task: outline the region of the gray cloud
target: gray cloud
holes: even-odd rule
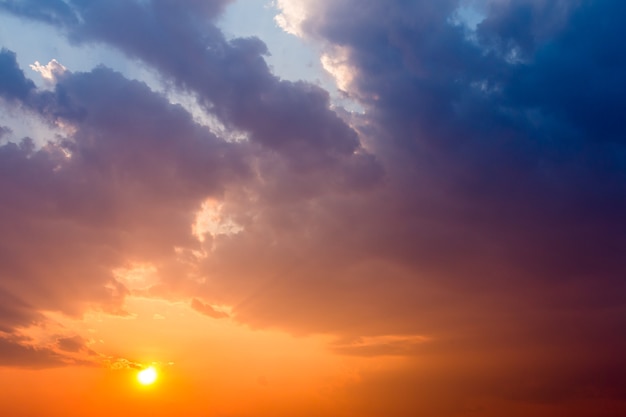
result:
[[[0,95],[6,99],[25,99],[26,97],[35,87],[34,83],[30,80],[26,78],[21,70],[18,66],[15,57],[15,53],[2,48],[0,51]]]

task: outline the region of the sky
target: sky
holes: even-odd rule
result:
[[[614,417],[626,415],[626,82],[626,3],[617,0],[0,0],[0,414],[18,417],[186,417]],[[137,373],[151,367],[158,376],[152,385],[139,384]]]

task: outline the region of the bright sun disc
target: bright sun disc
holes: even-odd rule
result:
[[[150,367],[143,370],[138,373],[137,378],[140,383],[144,385],[148,385],[154,383],[157,378],[157,374],[156,370],[152,367]]]

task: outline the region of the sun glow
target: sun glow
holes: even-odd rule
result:
[[[149,385],[155,382],[157,378],[157,373],[155,368],[153,367],[149,367],[137,373],[137,378],[139,382],[143,385]]]

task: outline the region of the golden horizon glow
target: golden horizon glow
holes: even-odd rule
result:
[[[137,379],[141,385],[149,385],[153,384],[156,380],[158,375],[156,369],[151,366],[137,373]]]

